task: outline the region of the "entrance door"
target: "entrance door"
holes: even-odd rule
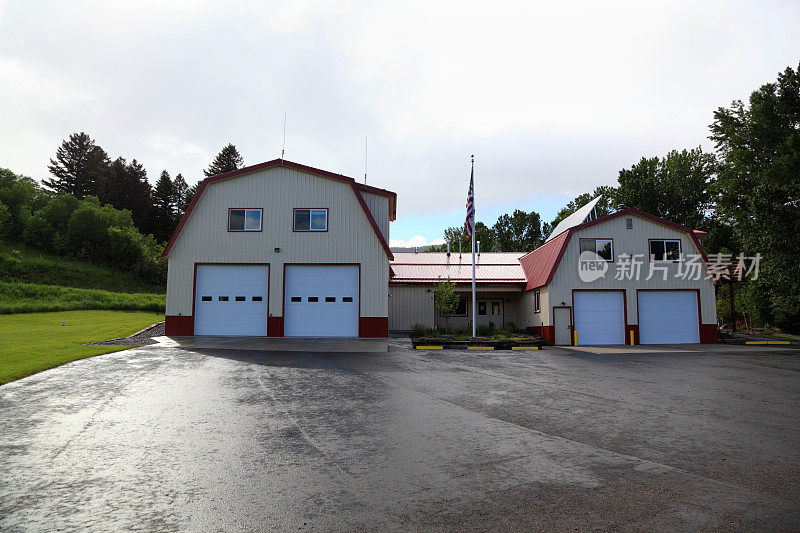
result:
[[[571,345],[571,331],[570,327],[571,323],[571,315],[570,308],[566,307],[556,307],[554,310],[555,345]]]
[[[476,300],[477,310],[477,325],[486,326],[493,324],[496,329],[504,325],[503,300],[499,298],[495,299],[482,299]]]

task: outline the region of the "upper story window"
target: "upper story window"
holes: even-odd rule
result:
[[[580,253],[582,254],[587,251],[593,252],[598,256],[600,260],[609,261],[609,262],[613,261],[613,241],[610,239],[594,239],[580,238]],[[591,260],[596,260],[598,259],[592,258]]]
[[[233,208],[228,210],[228,231],[232,232],[245,231],[255,231],[257,232],[262,230],[262,208]]]
[[[681,256],[681,240],[676,240],[658,239],[649,241],[649,249],[650,259],[653,261],[679,261]]]
[[[294,209],[294,219],[293,228],[295,232],[310,231],[320,231],[324,232],[328,230],[328,208],[301,208],[299,209]]]

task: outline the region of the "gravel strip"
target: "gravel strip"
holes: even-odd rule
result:
[[[154,324],[151,326],[135,334],[128,337],[92,343],[88,343],[86,344],[107,345],[121,345],[142,346],[158,343],[151,338],[165,335],[165,326],[163,321]]]

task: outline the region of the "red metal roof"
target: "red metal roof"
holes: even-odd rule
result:
[[[368,220],[376,236],[379,240],[387,256],[391,260],[393,255],[371,212],[366,204],[360,192],[362,191],[387,197],[390,204],[390,220],[396,220],[396,193],[387,190],[358,183],[353,178],[285,160],[276,159],[270,161],[253,165],[229,172],[209,177],[200,182],[196,193],[161,255],[163,257],[167,256],[173,245],[203,193],[209,184],[266,169],[282,166],[296,170],[344,182],[349,184]]]
[[[571,230],[564,232],[532,251],[520,258],[519,261],[527,278],[526,291],[549,284],[555,272],[557,266],[565,250],[571,234]]]
[[[442,252],[403,253],[397,252],[391,264],[392,282],[416,283],[431,282],[449,278],[453,281],[471,281],[472,275],[471,253],[460,256],[456,253],[449,256]],[[481,282],[522,284],[526,282],[525,274],[518,259],[523,253],[483,253],[476,257],[476,281]]]

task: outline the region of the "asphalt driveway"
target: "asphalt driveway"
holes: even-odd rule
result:
[[[720,346],[647,350],[548,349],[540,352],[415,352],[394,341],[388,353],[296,353],[148,347],[83,360],[0,387],[0,530],[104,529],[177,530],[525,529],[530,530],[800,530],[800,350]]]

